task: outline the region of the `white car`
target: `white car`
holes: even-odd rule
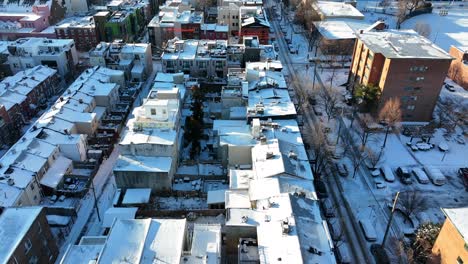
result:
[[[389,182],[393,182],[395,181],[395,177],[391,169],[388,165],[384,165],[380,170],[383,175],[384,179]]]

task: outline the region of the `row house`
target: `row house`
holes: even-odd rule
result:
[[[180,11],[176,8],[165,8],[160,11],[158,15],[153,18],[148,25],[149,38],[154,50],[160,50],[166,47],[168,41],[176,37],[180,39],[200,39],[201,30],[201,26],[203,23],[203,12],[193,12],[188,10]]]
[[[55,33],[58,39],[73,39],[76,45],[76,49],[80,51],[88,51],[94,47],[99,43],[100,37],[97,33],[96,26],[94,21],[94,17],[90,16],[83,17],[70,17],[65,19],[59,23],[55,27]]]
[[[11,144],[16,140],[19,135],[19,131],[23,125],[36,115],[40,107],[46,107],[47,99],[58,93],[59,81],[59,77],[56,70],[44,66],[41,65],[19,72],[13,76],[5,78],[0,84],[0,115],[2,118],[2,124],[3,130],[0,141],[7,144]]]
[[[71,78],[74,74],[76,65],[78,62],[78,58],[74,40],[70,39],[57,39],[35,38],[22,38],[9,43],[8,48],[9,55],[8,59],[12,72],[15,73],[39,65],[44,65],[57,70],[58,74],[63,78]]]
[[[126,79],[136,82],[142,82],[146,80],[148,76],[152,73],[153,69],[152,54],[150,44],[142,43],[124,43],[121,41],[115,41],[111,43],[102,42],[89,52],[90,60],[90,64],[93,66],[101,66],[117,70],[124,71]]]
[[[55,24],[63,18],[65,14],[65,8],[61,6],[58,0],[20,0],[16,1],[0,0],[0,39],[5,40],[14,40],[23,37],[32,37],[37,36],[50,37],[54,37],[54,32],[49,30],[51,25]]]
[[[228,40],[228,26],[216,24],[203,24],[201,27],[201,39],[214,40]]]
[[[168,46],[162,55],[163,72],[174,73],[182,72],[189,74],[193,77],[212,78],[223,78],[227,73],[227,41],[223,40],[179,40],[176,38],[168,42]]]
[[[257,36],[259,40],[260,44],[268,44],[269,42],[270,24],[266,15],[265,10],[261,7],[253,6],[255,7],[246,6],[248,7],[240,7],[240,15],[239,38],[241,42],[244,36]]]

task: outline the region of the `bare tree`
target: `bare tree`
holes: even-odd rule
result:
[[[362,133],[357,133],[359,136],[361,140],[361,147],[365,147],[368,140],[370,136],[378,131],[377,127],[376,126],[376,122],[372,115],[368,114],[361,114],[358,119],[362,130]]]
[[[327,145],[327,139],[323,129],[323,126],[319,123],[315,123],[317,124],[309,125],[308,133],[304,134],[304,138],[305,142],[311,146],[309,159],[312,161],[311,168],[313,173],[316,177],[320,178],[321,173],[330,157],[331,157],[331,153]]]
[[[410,191],[401,192],[399,196],[398,203],[400,205],[400,209],[406,216],[405,221],[406,223],[406,219],[412,217],[413,215],[423,211],[427,208],[427,205],[425,197],[418,191],[414,190],[408,190]]]
[[[339,93],[335,90],[331,88],[323,87],[323,88],[318,94],[320,101],[320,102],[324,109],[327,115],[329,121],[334,115],[335,115],[338,108],[338,106],[340,102],[340,97]]]
[[[454,133],[456,126],[464,122],[468,116],[468,109],[465,104],[459,100],[454,99],[446,97],[447,98],[440,98],[438,102],[436,107],[435,116],[438,122],[438,126],[446,129],[448,133]]]
[[[377,153],[373,150],[371,148],[367,148],[366,150],[367,154],[367,158],[368,164],[371,169],[376,169],[378,164],[379,163],[383,153],[383,148],[380,149],[379,153]]]
[[[305,77],[305,79],[301,79],[295,78],[294,77],[293,82],[295,90],[295,97],[297,101],[296,104],[296,111],[299,112],[305,108],[308,104],[308,100],[309,98],[314,92],[311,86],[309,85],[312,83],[309,78],[310,77]]]
[[[429,37],[431,33],[431,28],[429,24],[427,23],[418,22],[414,27],[414,30],[419,34],[424,37],[429,38]]]
[[[382,7],[383,13],[386,13],[386,9],[391,5],[391,0],[383,0],[379,2],[379,6]]]
[[[390,131],[390,128],[394,133],[398,132],[398,128],[401,122],[402,118],[401,104],[400,99],[396,97],[393,97],[388,100],[387,100],[382,108],[379,113],[379,120],[385,124],[386,126],[386,130],[384,142],[382,147],[385,147],[388,135]]]
[[[352,164],[353,170],[352,178],[354,179],[359,168],[367,158],[368,156],[368,152],[367,154],[366,148],[361,148],[360,151],[359,150],[356,154],[354,151],[349,151],[347,156],[350,160]]]

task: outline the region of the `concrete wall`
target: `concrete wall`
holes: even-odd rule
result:
[[[152,172],[130,171],[114,171],[116,182],[118,188],[150,188],[154,191],[169,190],[171,189],[173,176],[173,172],[172,169],[169,173],[159,172]]]

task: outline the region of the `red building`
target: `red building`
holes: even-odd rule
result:
[[[15,135],[27,121],[36,115],[41,107],[46,107],[47,100],[57,93],[60,78],[56,70],[40,65],[25,71],[18,72],[16,75],[5,78],[0,84],[0,128],[9,129],[10,134]],[[5,138],[3,143],[9,144],[14,142],[17,138],[14,136],[7,140]],[[0,142],[3,140],[0,137]]]
[[[82,51],[88,51],[93,48],[98,44],[100,40],[98,36],[93,16],[88,16],[86,17],[74,17],[68,18],[64,20],[55,27],[55,32],[58,39],[72,39],[75,41],[76,49]]]
[[[201,27],[201,32],[200,36],[201,39],[216,40],[226,40],[228,39],[228,35],[229,27],[224,25],[212,24],[203,24]]]
[[[242,19],[242,22],[240,27],[239,36],[241,43],[244,36],[257,36],[261,44],[268,44],[269,42],[270,25],[267,19],[260,14],[258,15]]]

